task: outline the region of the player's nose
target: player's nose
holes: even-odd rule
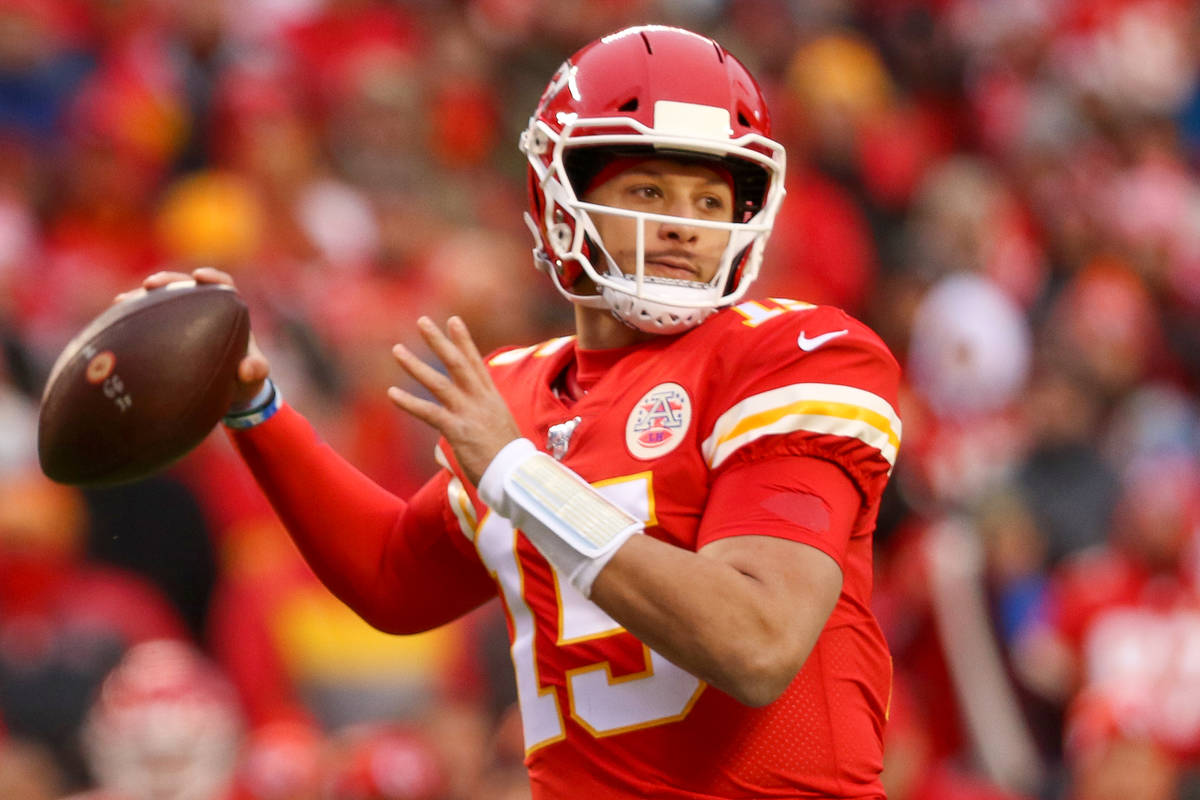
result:
[[[693,242],[699,235],[699,227],[688,222],[697,216],[695,210],[686,204],[675,204],[665,212],[674,219],[662,221],[659,225],[658,232],[659,238],[672,241]]]

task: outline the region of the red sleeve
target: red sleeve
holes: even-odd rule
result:
[[[460,616],[495,595],[495,585],[458,527],[446,499],[447,473],[441,472],[407,503],[375,484],[322,442],[305,419],[285,404],[269,421],[249,430],[230,433],[234,443],[310,567],[330,590],[371,625],[390,633],[413,633],[433,629]]]
[[[706,459],[715,474],[744,461],[790,456],[817,458],[836,464],[855,483],[868,507],[880,496],[892,470],[900,443],[902,424],[897,412],[900,377],[900,366],[882,341],[868,328],[836,308],[821,307],[780,314],[747,332],[734,325],[728,338],[728,350],[708,376],[713,390],[700,419]]]
[[[698,537],[699,547],[721,538],[748,534],[776,536],[810,545],[828,554],[844,571],[846,551],[861,504],[861,497],[855,485],[842,469],[831,462],[813,457],[785,456],[776,458],[743,461],[722,472],[713,483]]]

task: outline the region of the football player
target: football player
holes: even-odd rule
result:
[[[461,319],[416,324],[444,371],[397,345],[395,359],[433,399],[392,386],[395,405],[440,430],[439,474],[408,500],[385,493],[334,454],[270,384],[266,359],[255,349],[241,365],[240,400],[226,420],[236,445],[313,568],[339,597],[381,629],[405,634],[443,625],[499,594],[506,610],[534,798],[881,798],[882,733],[890,692],[890,654],[869,608],[873,526],[900,440],[897,362],[871,330],[837,309],[786,299],[747,299],[784,192],[784,149],[770,138],[768,111],[754,78],[721,44],[682,29],[644,25],[606,36],[575,53],[555,74],[520,140],[527,159],[535,262],[574,306],[576,334],[481,356]],[[151,289],[180,276],[163,273],[146,280]],[[228,281],[220,272],[200,270],[197,280]]]

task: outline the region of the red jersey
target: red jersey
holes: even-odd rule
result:
[[[1075,655],[1079,669],[1079,687],[1068,713],[1068,745],[1075,747],[1122,735],[1151,738],[1187,765],[1200,764],[1200,694],[1195,690],[1200,674],[1200,590],[1196,580],[1200,563],[1193,555],[1175,570],[1153,571],[1115,546],[1084,549],[1062,564],[1053,576],[1049,622]]]
[[[728,308],[686,334],[652,340],[621,357],[577,402],[567,403],[555,389],[576,354],[572,336],[498,353],[488,360],[495,380],[524,434],[645,523],[645,533],[691,551],[722,537],[767,532],[820,548],[840,565],[844,578],[840,599],[803,668],[779,700],[760,708],[747,707],[675,666],[645,646],[558,576],[531,544],[498,515],[489,514],[466,481],[445,472],[417,495],[405,513],[427,521],[447,520],[452,527],[442,533],[467,560],[476,557],[486,570],[461,566],[452,578],[461,605],[481,602],[484,580],[495,581],[507,613],[534,798],[881,798],[882,736],[890,689],[890,657],[869,607],[872,576],[872,535],[881,495],[896,456],[901,426],[895,410],[900,369],[884,344],[869,330],[837,309],[775,299]],[[815,473],[839,468],[858,491],[858,514],[839,536],[816,524],[762,525],[765,515],[754,503],[708,502],[720,495],[721,478],[748,464],[788,463],[803,458]],[[805,518],[803,486],[796,485],[797,504],[769,509],[788,522]],[[310,559],[342,558],[333,547],[299,540]],[[242,449],[263,482],[267,446]],[[237,440],[285,435],[275,418]],[[371,605],[360,588],[342,583],[348,601]],[[290,480],[282,473],[265,477],[268,494],[285,492],[273,484]],[[402,630],[410,623],[392,622],[383,608],[377,612],[381,623]],[[427,576],[413,572],[407,581],[428,582]]]

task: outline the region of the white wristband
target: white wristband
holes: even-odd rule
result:
[[[479,495],[495,512],[505,517],[528,538],[557,570],[586,597],[596,576],[626,540],[643,529],[641,522],[605,498],[577,474],[537,448],[528,439],[517,439],[505,446],[490,463],[479,483]]]

